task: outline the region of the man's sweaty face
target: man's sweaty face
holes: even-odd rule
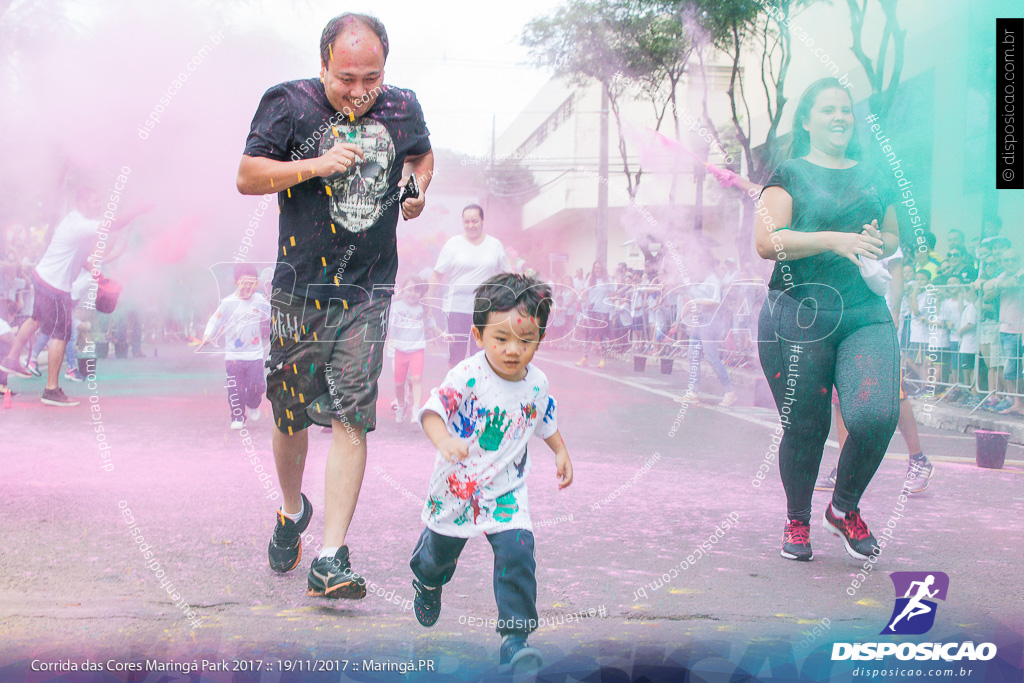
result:
[[[354,23],[341,32],[332,47],[328,63],[322,63],[321,77],[328,99],[336,110],[347,114],[351,112],[357,117],[365,113],[373,104],[379,94],[383,82],[384,70],[383,50],[380,41],[372,31]]]

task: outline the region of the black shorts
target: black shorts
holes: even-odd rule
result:
[[[330,427],[335,419],[356,431],[374,431],[376,420],[377,381],[382,368],[390,297],[379,297],[356,303],[333,299],[329,303],[278,293],[272,303],[271,320],[272,327],[271,344],[268,361],[267,395],[272,407],[277,427],[282,432],[293,434],[314,424]]]
[[[66,342],[70,340],[72,332],[72,312],[73,308],[70,292],[65,292],[56,289],[44,282],[33,272],[34,297],[32,319],[39,322],[41,332],[52,339],[58,339]]]

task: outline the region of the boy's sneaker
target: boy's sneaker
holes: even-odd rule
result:
[[[280,573],[288,572],[296,566],[301,558],[301,535],[307,527],[311,519],[313,512],[311,504],[304,494],[300,493],[304,508],[303,513],[298,521],[294,521],[285,516],[281,509],[277,509],[277,523],[271,540],[268,549],[269,564],[273,571]]]
[[[312,563],[308,577],[308,586],[307,595],[313,597],[357,599],[364,598],[366,594],[365,579],[351,569],[349,558],[349,552],[347,546],[341,546],[333,558],[318,558]]]
[[[537,672],[543,664],[543,660],[539,651],[529,646],[524,638],[514,636],[505,637],[500,650],[499,663],[499,672],[504,673],[510,673],[516,676],[530,675]]]
[[[581,367],[587,367],[588,364],[588,360],[586,356],[585,356],[581,358],[576,362],[576,366]]]
[[[837,476],[837,467],[833,467],[831,471],[828,475],[824,475],[819,478],[815,485],[814,490],[819,491],[833,491],[835,487]]]
[[[35,360],[31,360],[25,366],[28,371],[33,375],[37,377],[41,376],[41,372],[38,369],[37,363]]]
[[[240,430],[244,428],[245,423],[241,420],[235,420],[231,422],[230,427],[233,430]]]
[[[0,363],[0,371],[1,371],[23,378],[30,378],[34,375],[20,362],[20,359],[4,358]]]
[[[605,368],[606,364],[606,362],[604,358],[602,358],[599,362],[596,367],[599,369],[601,369]]]
[[[921,455],[920,458],[911,456],[908,462],[908,468],[905,481],[905,485],[909,493],[918,493],[923,491],[928,487],[930,478],[934,475],[934,467],[925,455]]]
[[[415,591],[414,606],[415,615],[419,623],[425,627],[432,627],[437,621],[439,617],[441,609],[441,587],[429,589],[414,578],[413,585]]]
[[[64,374],[64,378],[70,381],[77,382],[82,382],[85,380],[78,374],[77,369],[72,368],[68,368]]]
[[[858,510],[848,511],[843,520],[833,515],[831,503],[826,508],[823,520],[823,524],[826,530],[843,540],[848,554],[857,559],[868,560],[870,556],[878,551],[878,544],[861,517]]]
[[[260,419],[261,415],[259,408],[246,408],[246,414],[247,420],[252,422],[256,422]]]
[[[396,423],[400,424],[406,421],[408,411],[408,407],[403,403],[399,404],[396,398],[391,404],[391,408],[395,413],[395,417]]]
[[[783,558],[800,561],[810,561],[814,558],[809,537],[810,527],[808,523],[797,520],[789,520],[784,528],[783,545],[780,553]]]
[[[73,407],[79,405],[79,401],[71,399],[64,394],[63,390],[59,388],[53,389],[44,389],[41,399],[41,402],[46,405],[58,407]]]

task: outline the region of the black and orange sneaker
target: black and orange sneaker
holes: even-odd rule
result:
[[[269,563],[274,572],[285,573],[295,568],[301,559],[301,535],[307,527],[311,519],[313,512],[311,504],[304,494],[300,493],[304,507],[302,515],[298,521],[294,521],[285,516],[281,509],[277,509],[277,522],[268,549]]]
[[[833,515],[831,503],[826,509],[823,520],[824,528],[834,535],[841,538],[849,555],[857,559],[866,560],[873,554],[877,554],[880,550],[876,540],[869,530],[856,509],[846,513],[844,520]]]
[[[352,570],[349,561],[349,552],[347,546],[341,546],[333,558],[318,558],[312,563],[308,577],[308,586],[307,595],[313,597],[356,599],[364,598],[366,594],[365,579]]]
[[[415,579],[412,583],[415,592],[414,605],[415,616],[420,624],[425,627],[432,627],[438,620],[441,609],[441,587],[428,588]]]
[[[783,558],[800,561],[810,561],[814,558],[809,538],[810,526],[807,522],[796,520],[789,520],[784,528],[783,545],[780,553]]]

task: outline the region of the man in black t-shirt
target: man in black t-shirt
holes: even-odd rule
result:
[[[239,168],[237,186],[244,195],[277,191],[280,213],[277,265],[273,279],[271,348],[267,384],[276,425],[272,445],[283,501],[268,551],[271,568],[282,573],[293,569],[301,559],[301,536],[312,516],[311,503],[300,491],[308,444],[306,428],[315,423],[333,427],[326,474],[324,544],[309,570],[307,595],[335,598],[364,598],[366,581],[351,569],[345,538],[359,494],[366,461],[366,433],[375,429],[377,380],[381,370],[388,308],[397,270],[396,230],[399,210],[406,220],[420,215],[433,169],[433,157],[422,112],[414,93],[382,83],[389,42],[382,22],[366,15],[344,14],[328,22],[321,37],[321,78],[287,82],[269,88],[255,114]],[[417,176],[420,196],[399,201],[405,165]]]

